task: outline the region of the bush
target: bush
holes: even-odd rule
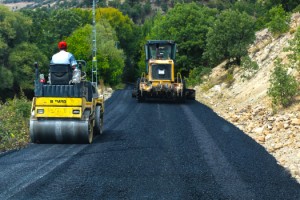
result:
[[[257,63],[257,62],[250,60],[252,59],[248,56],[244,56],[243,58],[242,56],[241,63],[241,68],[244,69],[244,73],[242,74],[242,78],[244,78],[249,79],[255,75],[259,67]]]
[[[272,98],[272,102],[274,106],[283,105],[281,106],[286,107],[288,106],[292,103],[293,99],[296,95],[298,90],[298,84],[295,78],[291,75],[287,74],[287,70],[285,66],[279,62],[281,60],[277,60],[275,64],[276,65],[274,70],[271,76],[270,83],[271,84],[269,89],[268,90],[268,95]]]
[[[188,77],[186,81],[188,86],[194,86],[198,84],[202,83],[202,78],[201,80],[202,76],[203,76],[210,73],[211,72],[211,68],[205,67],[199,67],[192,69],[189,74],[189,79]]]
[[[300,62],[299,64],[300,58],[300,27],[298,27],[295,33],[295,38],[289,41],[290,46],[285,50],[288,51],[293,52],[293,53],[288,55],[289,58],[291,62],[290,62],[293,68],[294,66],[300,73]]]
[[[274,7],[269,11],[270,21],[267,25],[269,29],[275,36],[287,32],[289,29],[289,25],[290,17],[288,13],[283,9],[282,5],[281,5]]]
[[[293,13],[300,12],[300,5],[297,6],[297,7],[293,9]]]
[[[228,71],[227,75],[226,73],[225,83],[226,83],[229,85],[227,86],[231,86],[235,80],[234,77],[233,72]]]
[[[8,100],[5,104],[1,103],[0,112],[0,151],[12,149],[24,146],[28,143],[29,139],[29,124],[28,122],[30,114],[31,102],[23,98],[19,99],[15,98],[12,100]]]

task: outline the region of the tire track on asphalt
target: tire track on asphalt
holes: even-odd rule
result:
[[[112,105],[118,103],[113,99],[119,98],[120,94],[121,95],[123,94],[118,90],[116,91],[114,91],[111,96],[107,99],[105,99],[105,107],[110,107]]]
[[[51,172],[56,168],[64,163],[70,159],[85,148],[88,146],[86,145],[71,145],[71,146],[62,151],[54,157],[50,159],[46,162],[32,171],[31,173],[25,176],[21,176],[23,177],[17,181],[4,191],[3,190],[0,194],[0,199],[3,200],[8,199],[12,197],[24,189],[40,179],[41,179]]]
[[[210,167],[217,183],[220,185],[222,192],[230,197],[230,199],[242,199],[246,200],[251,199],[255,199],[255,194],[249,190],[247,184],[240,178],[238,174],[230,164],[222,152],[218,147],[202,123],[193,113],[187,105],[181,105],[186,117],[190,123],[193,133],[198,143],[200,148],[204,153],[204,157],[207,163]]]
[[[18,153],[10,154],[15,156],[13,157],[9,155],[8,155],[4,158],[5,157],[1,158],[9,161],[5,161],[0,164],[0,165],[4,166],[6,165],[11,167],[4,170],[1,170],[0,173],[0,177],[3,179],[9,179],[12,173],[19,173],[24,170],[24,163],[26,163],[31,162],[37,158],[42,157],[42,155],[52,151],[53,150],[55,146],[54,145],[50,146],[42,151],[39,151],[37,152],[38,145],[34,145],[37,147],[35,148],[31,147],[23,150],[23,154]],[[26,149],[29,152],[26,152],[27,155],[33,155],[29,158],[24,156]],[[22,160],[22,163],[16,161],[19,161]]]
[[[138,108],[140,105],[136,103],[134,99],[130,96],[130,90],[126,90],[124,91],[126,92],[122,91],[122,95],[118,95],[117,97],[111,97],[110,101],[114,101],[106,108],[106,113],[104,117],[104,124],[105,130],[110,129],[114,129],[121,124],[121,122],[127,118],[129,114],[136,112],[134,110]],[[118,97],[120,99],[115,99]]]
[[[108,123],[112,120],[110,119],[113,118],[117,115],[112,114],[115,113],[122,112],[127,103],[125,103],[126,101],[129,97],[126,96],[128,96],[128,92],[122,92],[122,93],[119,91],[116,92],[120,94],[118,94],[111,97],[108,105],[107,106],[105,102],[105,111],[104,115],[106,121],[107,119]]]

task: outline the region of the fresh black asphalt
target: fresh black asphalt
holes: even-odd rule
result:
[[[138,103],[131,96],[131,88],[115,91],[111,98],[106,101],[104,120],[104,135],[97,136],[92,144],[88,145],[76,144],[30,144],[24,149],[8,152],[0,155],[0,199],[32,200],[37,199],[127,199],[165,199],[176,200],[201,199],[205,200],[264,199],[277,200],[300,199],[300,186],[283,167],[279,166],[274,158],[260,145],[233,125],[220,117],[209,108],[197,101],[188,101],[183,104],[153,101]]]

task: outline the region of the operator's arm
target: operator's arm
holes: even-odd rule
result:
[[[77,65],[77,62],[73,54],[69,53],[70,57],[69,60],[71,65],[74,70]]]

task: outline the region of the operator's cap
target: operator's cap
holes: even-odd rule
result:
[[[67,47],[67,43],[64,41],[62,41],[58,43],[58,48],[61,49],[66,49]]]

